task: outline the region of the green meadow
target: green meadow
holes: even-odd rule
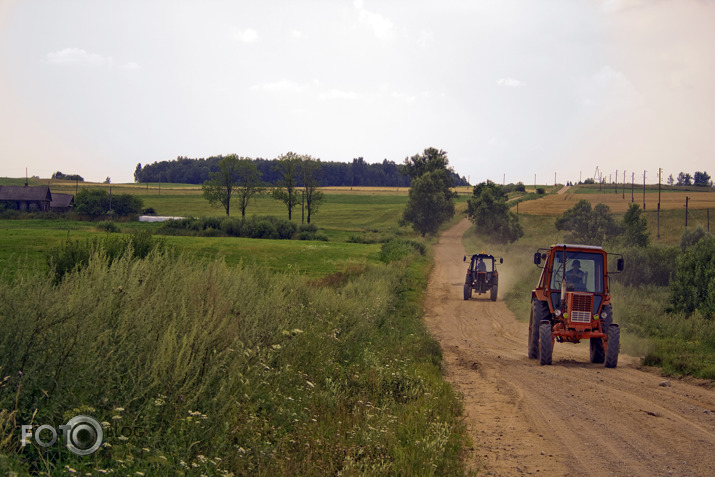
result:
[[[117,258],[93,248],[88,264],[56,282],[48,272],[46,252],[70,241],[81,250],[110,236],[98,223],[40,217],[0,221],[3,245],[0,257],[4,278],[0,284],[0,320],[3,328],[15,331],[0,336],[0,472],[17,474],[218,475],[456,475],[464,473],[461,451],[467,444],[459,399],[442,378],[440,346],[429,336],[422,321],[422,299],[430,268],[429,246],[406,227],[398,225],[407,193],[376,194],[369,191],[331,191],[312,221],[329,241],[263,240],[227,237],[153,236],[169,246],[140,259],[128,254]],[[89,457],[77,456],[63,446],[20,445],[20,425],[61,425],[77,414],[91,415],[101,423],[106,437],[101,448]],[[223,210],[210,208],[196,187],[163,186],[161,193],[134,187],[112,187],[138,194],[157,214],[179,216],[223,215]],[[288,217],[283,205],[264,195],[251,203],[248,214]],[[142,230],[157,232],[161,224],[117,221],[118,237]],[[300,222],[300,210],[292,219]]]

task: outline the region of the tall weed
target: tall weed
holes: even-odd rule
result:
[[[57,285],[50,277],[21,271],[12,283],[0,285],[0,328],[14,332],[0,334],[0,375],[10,376],[0,384],[0,456],[0,471],[52,473],[69,468],[80,473],[115,472],[122,475],[209,474],[270,475],[387,474],[455,475],[462,471],[457,457],[462,444],[463,428],[457,412],[460,406],[450,387],[441,380],[439,347],[427,333],[421,320],[421,294],[426,282],[428,260],[418,257],[408,265],[373,267],[335,287],[316,288],[292,275],[274,275],[260,269],[230,268],[220,261],[199,263],[154,249],[143,260],[126,253],[116,258],[95,250],[84,267],[68,273]],[[20,424],[60,426],[76,413],[89,414],[105,424],[105,445],[90,457],[75,456],[62,446],[19,445]]]

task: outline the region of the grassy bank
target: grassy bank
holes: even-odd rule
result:
[[[0,317],[2,328],[16,331],[0,337],[2,380],[0,388],[0,470],[17,472],[97,474],[104,471],[127,475],[199,475],[326,475],[454,475],[463,472],[458,459],[463,440],[459,401],[441,378],[439,346],[427,333],[421,320],[421,301],[429,267],[429,259],[416,255],[406,262],[355,268],[325,279],[319,287],[289,274],[271,273],[255,267],[229,267],[222,261],[199,261],[154,254],[144,261],[126,258],[109,265],[95,257],[89,267],[54,286],[46,275],[23,271],[12,284],[0,287]],[[59,445],[43,448],[35,442],[21,449],[19,426],[24,424],[60,426],[75,414],[88,414],[105,423],[105,445],[90,457],[78,457]]]

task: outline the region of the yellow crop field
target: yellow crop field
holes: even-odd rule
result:
[[[631,203],[631,191],[626,192],[625,197],[620,193],[599,193],[581,194],[577,193],[574,187],[561,194],[552,194],[536,200],[525,201],[519,204],[519,213],[525,213],[535,215],[559,215],[571,208],[580,200],[584,199],[589,201],[594,206],[599,203],[605,204],[615,213],[625,213]],[[715,209],[715,192],[711,189],[702,192],[694,191],[668,191],[661,194],[661,210],[684,210],[687,196],[688,198],[688,208],[692,210]],[[658,192],[647,188],[645,196],[645,211],[657,211],[658,199]],[[634,193],[633,201],[643,207],[643,197],[642,190],[640,194]],[[511,209],[516,211],[516,206]]]

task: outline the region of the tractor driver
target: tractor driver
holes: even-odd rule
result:
[[[566,280],[569,286],[573,286],[576,288],[582,287],[585,285],[584,281],[585,277],[585,273],[580,269],[580,260],[574,260],[572,264],[572,268],[566,274]]]
[[[481,257],[480,257],[477,264],[477,272],[486,272],[486,265]]]

